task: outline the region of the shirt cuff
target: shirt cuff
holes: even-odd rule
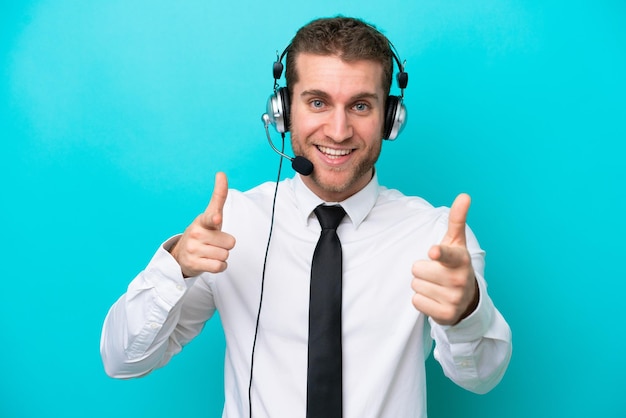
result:
[[[147,279],[153,281],[158,281],[158,283],[152,283],[155,287],[159,289],[159,295],[169,306],[173,306],[181,297],[181,292],[185,291],[192,286],[197,277],[184,278],[180,266],[169,251],[180,238],[179,234],[166,241],[160,246],[147,266],[145,270]]]

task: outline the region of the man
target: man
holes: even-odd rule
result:
[[[290,104],[286,130],[290,130],[293,152],[309,160],[314,168],[310,176],[299,175],[276,184],[265,183],[245,193],[228,189],[226,175],[218,172],[210,203],[182,234],[165,242],[145,269],[130,284],[127,293],[114,304],[106,318],[102,335],[101,352],[107,374],[120,378],[138,377],[164,365],[200,332],[206,320],[219,310],[226,338],[224,417],[312,417],[311,403],[326,405],[326,401],[310,401],[311,392],[319,387],[309,381],[307,366],[311,359],[309,310],[319,305],[308,300],[313,291],[312,258],[320,232],[316,207],[321,204],[340,205],[347,213],[337,228],[343,259],[340,315],[342,384],[338,416],[351,417],[426,417],[425,361],[435,339],[435,355],[447,376],[459,385],[477,393],[487,392],[499,382],[511,358],[511,331],[487,294],[484,278],[484,254],[465,222],[470,203],[468,195],[459,195],[450,209],[432,207],[426,201],[379,186],[374,166],[380,153],[393,68],[393,54],[388,40],[371,26],[352,18],[317,19],[299,30],[288,49],[286,77]],[[278,198],[273,206],[274,187]]]

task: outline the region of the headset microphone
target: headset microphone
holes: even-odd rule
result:
[[[266,113],[261,116],[263,121],[265,130],[269,144],[276,153],[292,162],[292,168],[297,172],[302,175],[306,176],[310,175],[313,171],[313,165],[311,161],[304,157],[300,156],[290,157],[279,150],[275,146],[272,141],[270,136],[268,127],[270,123],[270,116]]]

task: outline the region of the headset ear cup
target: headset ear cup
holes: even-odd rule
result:
[[[281,100],[282,107],[281,111],[283,116],[284,131],[283,129],[282,133],[287,133],[290,129],[290,101],[288,89],[284,87],[278,89],[277,95],[279,93]]]
[[[395,140],[404,126],[406,118],[406,109],[402,102],[402,100],[396,96],[390,95],[387,99],[385,114],[385,121],[383,133],[383,139],[391,140]]]
[[[286,133],[289,129],[289,108],[290,110],[289,101],[289,95],[287,90],[283,88],[279,88],[276,93],[271,95],[268,100],[266,114],[269,119],[269,123],[280,133]]]
[[[387,99],[385,113],[385,120],[383,134],[383,139],[388,139],[392,131],[393,125],[395,121],[395,116],[397,109],[398,100],[397,96],[390,95]]]

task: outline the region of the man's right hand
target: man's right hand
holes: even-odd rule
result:
[[[221,231],[223,216],[223,209],[228,193],[228,183],[225,173],[218,172],[215,178],[215,185],[211,199],[204,213],[200,214],[185,231],[177,243],[169,250],[180,266],[184,277],[193,277],[205,272],[217,273],[224,271],[227,267],[227,260],[230,250],[235,246],[235,238],[231,235]]]

